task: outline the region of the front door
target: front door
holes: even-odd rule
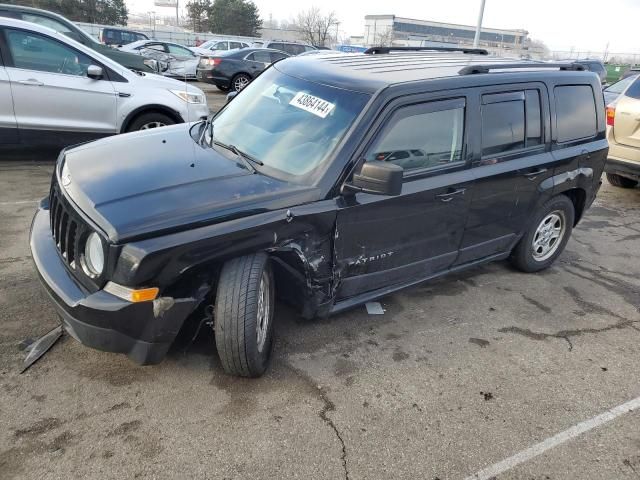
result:
[[[403,167],[405,176],[401,194],[396,197],[359,193],[341,198],[338,212],[335,245],[335,261],[340,279],[337,292],[338,300],[387,287],[407,285],[427,278],[448,269],[457,257],[466,219],[472,185],[467,158],[465,118],[466,97],[459,97],[401,106],[393,111],[366,150],[364,161],[378,160],[391,162]]]
[[[18,134],[17,125],[14,112],[11,88],[6,70],[0,63],[0,145],[13,144],[18,143]]]
[[[97,136],[116,133],[116,121],[117,99],[113,86],[107,79],[95,80],[87,77],[87,68],[95,62],[88,56],[61,42],[48,36],[17,29],[5,29],[5,36],[9,58],[6,69],[11,86],[17,123],[22,137],[30,133],[39,136],[51,131],[57,135],[64,134],[90,133]]]

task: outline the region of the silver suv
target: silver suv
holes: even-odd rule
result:
[[[268,48],[282,51],[287,53],[290,55],[295,56],[305,52],[316,50],[313,46],[295,42],[285,41],[262,41],[254,43],[254,47],[259,48]]]
[[[205,94],[199,89],[179,81],[152,74],[135,73],[89,48],[47,27],[8,18],[0,18],[0,144],[65,145],[109,135],[197,120],[209,114]]]

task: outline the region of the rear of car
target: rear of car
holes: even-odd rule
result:
[[[613,185],[625,188],[631,188],[636,186],[640,180],[640,76],[637,76],[617,98],[614,102],[608,105],[606,110],[607,126],[607,138],[610,147],[607,162],[605,169],[608,179]]]
[[[245,49],[222,52],[218,55],[202,56],[198,65],[196,77],[200,81],[216,85],[220,90],[225,91],[233,90],[239,92],[271,64],[289,56],[284,52],[259,48],[257,49]]]

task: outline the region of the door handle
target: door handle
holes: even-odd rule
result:
[[[543,173],[547,172],[547,170],[546,168],[542,168],[534,171],[523,174],[523,176],[524,176],[530,180],[533,180],[538,176]]]
[[[466,190],[465,188],[461,188],[445,193],[436,195],[436,198],[440,199],[443,202],[449,202],[453,200],[454,196],[464,194]]]
[[[28,79],[26,80],[22,80],[18,81],[19,84],[31,86],[42,86],[45,84],[35,79]]]

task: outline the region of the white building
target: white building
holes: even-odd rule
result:
[[[472,46],[475,34],[475,26],[463,25],[405,18],[392,15],[365,15],[364,42],[365,46]],[[479,47],[488,49],[492,52],[512,56],[527,56],[534,52],[529,52],[529,46],[528,31],[520,29],[511,30],[487,28],[483,27],[480,34]]]

